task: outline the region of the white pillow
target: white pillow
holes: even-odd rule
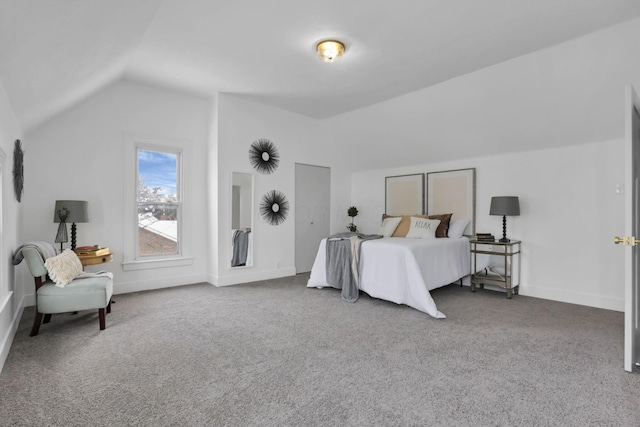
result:
[[[406,238],[429,239],[435,239],[436,230],[441,221],[436,219],[431,219],[415,217],[411,217],[411,221],[408,233],[407,232]]]
[[[384,237],[390,237],[395,231],[402,219],[402,217],[388,217],[383,220],[378,232],[378,233]]]
[[[83,272],[83,267],[76,253],[70,249],[66,249],[61,254],[47,259],[44,264],[49,276],[55,283],[59,287],[64,287],[80,274]]]
[[[451,221],[449,226],[448,235],[449,238],[458,238],[462,237],[466,228],[471,221],[468,219],[456,219]]]

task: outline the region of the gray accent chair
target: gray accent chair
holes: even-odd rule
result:
[[[75,279],[63,288],[57,286],[48,278],[42,255],[34,248],[24,248],[22,252],[31,273],[34,277],[36,292],[36,314],[30,336],[34,336],[38,334],[41,323],[50,323],[51,314],[55,314],[97,309],[99,317],[100,330],[105,330],[105,313],[111,313],[111,299],[113,291],[113,280],[109,277],[103,276]]]

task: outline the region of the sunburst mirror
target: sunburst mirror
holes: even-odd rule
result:
[[[252,166],[261,174],[271,174],[276,170],[279,164],[279,153],[274,143],[267,139],[261,138],[252,142],[249,151],[249,159]]]
[[[260,205],[260,213],[264,220],[270,224],[276,226],[284,222],[287,216],[289,208],[289,203],[286,197],[282,192],[276,190],[272,190],[263,195]]]
[[[15,143],[13,157],[14,155],[13,174],[13,178],[14,190],[17,201],[21,203],[21,198],[23,193],[24,175],[24,154],[20,140],[16,140]]]

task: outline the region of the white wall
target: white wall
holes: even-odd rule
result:
[[[56,199],[76,199],[89,201],[90,223],[78,224],[78,244],[98,244],[110,247],[114,253],[114,262],[91,268],[110,269],[114,274],[114,292],[118,293],[206,281],[208,265],[206,234],[207,227],[206,157],[211,111],[210,101],[134,83],[123,81],[107,87],[86,101],[58,116],[26,136],[29,146],[25,184],[23,240],[39,240],[54,241],[57,225],[53,223],[53,206]],[[130,143],[129,135],[143,136],[162,141],[168,141],[182,146],[185,187],[183,215],[183,238],[185,254],[194,257],[193,265],[189,266],[128,271],[122,269],[125,221],[132,221],[124,215],[124,198],[132,194],[126,191],[129,186],[124,182],[125,168],[125,144]],[[25,279],[23,285],[32,293],[32,285]]]
[[[335,142],[329,138],[319,121],[235,97],[231,95],[221,94],[218,100],[218,132],[217,136],[218,180],[217,245],[219,267],[210,279],[211,283],[222,285],[279,277],[295,274],[295,163],[302,163],[330,167],[332,176],[331,199],[332,211],[331,228],[342,230],[341,217],[346,215],[349,197],[349,177],[336,149]],[[230,200],[230,184],[231,172],[252,173],[255,177],[255,203],[253,236],[254,241],[253,268],[230,268],[231,251]],[[268,176],[254,171],[249,162],[248,154],[251,143],[260,137],[271,140],[279,150],[280,160],[278,169]],[[290,207],[288,219],[279,226],[272,226],[265,222],[259,214],[259,204],[262,197],[268,190],[279,190],[286,195]]]
[[[14,143],[16,139],[22,140],[25,153],[25,161],[28,166],[31,159],[31,145],[23,137],[23,133],[4,88],[2,81],[0,79],[0,156],[4,157],[1,179],[2,183],[0,205],[0,216],[2,220],[0,232],[2,239],[0,243],[0,370],[1,370],[10,348],[16,330],[21,317],[25,293],[23,289],[14,285],[15,271],[11,261],[13,253],[19,244],[19,235],[18,231],[22,222],[21,207],[15,198],[12,179]],[[27,168],[25,174],[29,173]]]
[[[386,176],[415,173],[422,173],[476,167],[476,231],[502,236],[502,218],[488,215],[491,196],[515,195],[520,197],[521,216],[507,218],[507,234],[510,238],[522,240],[522,261],[521,294],[567,302],[624,311],[624,255],[622,249],[613,244],[613,237],[624,231],[624,197],[615,193],[616,185],[624,182],[624,171],[618,166],[623,164],[624,146],[622,139],[574,146],[432,164],[420,164],[408,167],[367,171],[353,174],[351,189],[353,204],[359,208],[358,225],[363,232],[372,233],[376,231],[384,208],[384,184]]]
[[[333,130],[343,146],[343,154],[353,160],[355,170],[375,169],[419,163],[435,163],[464,157],[473,158],[511,152],[582,144],[592,141],[606,141],[624,137],[624,107],[625,85],[632,82],[640,91],[640,57],[637,53],[640,36],[640,18],[635,20],[473,72],[421,90],[326,120],[325,125]]]
[[[207,226],[202,234],[205,238],[208,258],[207,269],[207,281],[210,283],[215,283],[213,278],[217,276],[219,268],[218,235],[218,213],[220,204],[218,198],[219,176],[218,172],[219,164],[218,149],[218,97],[214,97],[211,101],[209,132],[208,140],[205,152],[202,154],[206,161],[207,166],[204,187],[206,194],[206,220]]]

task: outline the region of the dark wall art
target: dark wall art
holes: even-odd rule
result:
[[[23,193],[24,173],[24,154],[20,140],[16,140],[13,154],[14,158],[13,169],[13,180],[15,196],[18,202],[21,202],[21,198]]]
[[[260,213],[265,221],[272,225],[278,225],[284,222],[287,216],[289,208],[289,203],[286,197],[282,192],[276,190],[272,190],[263,195],[260,205]]]
[[[271,174],[276,170],[279,164],[279,153],[274,143],[267,139],[260,138],[251,143],[249,151],[249,159],[252,166],[261,174]]]

